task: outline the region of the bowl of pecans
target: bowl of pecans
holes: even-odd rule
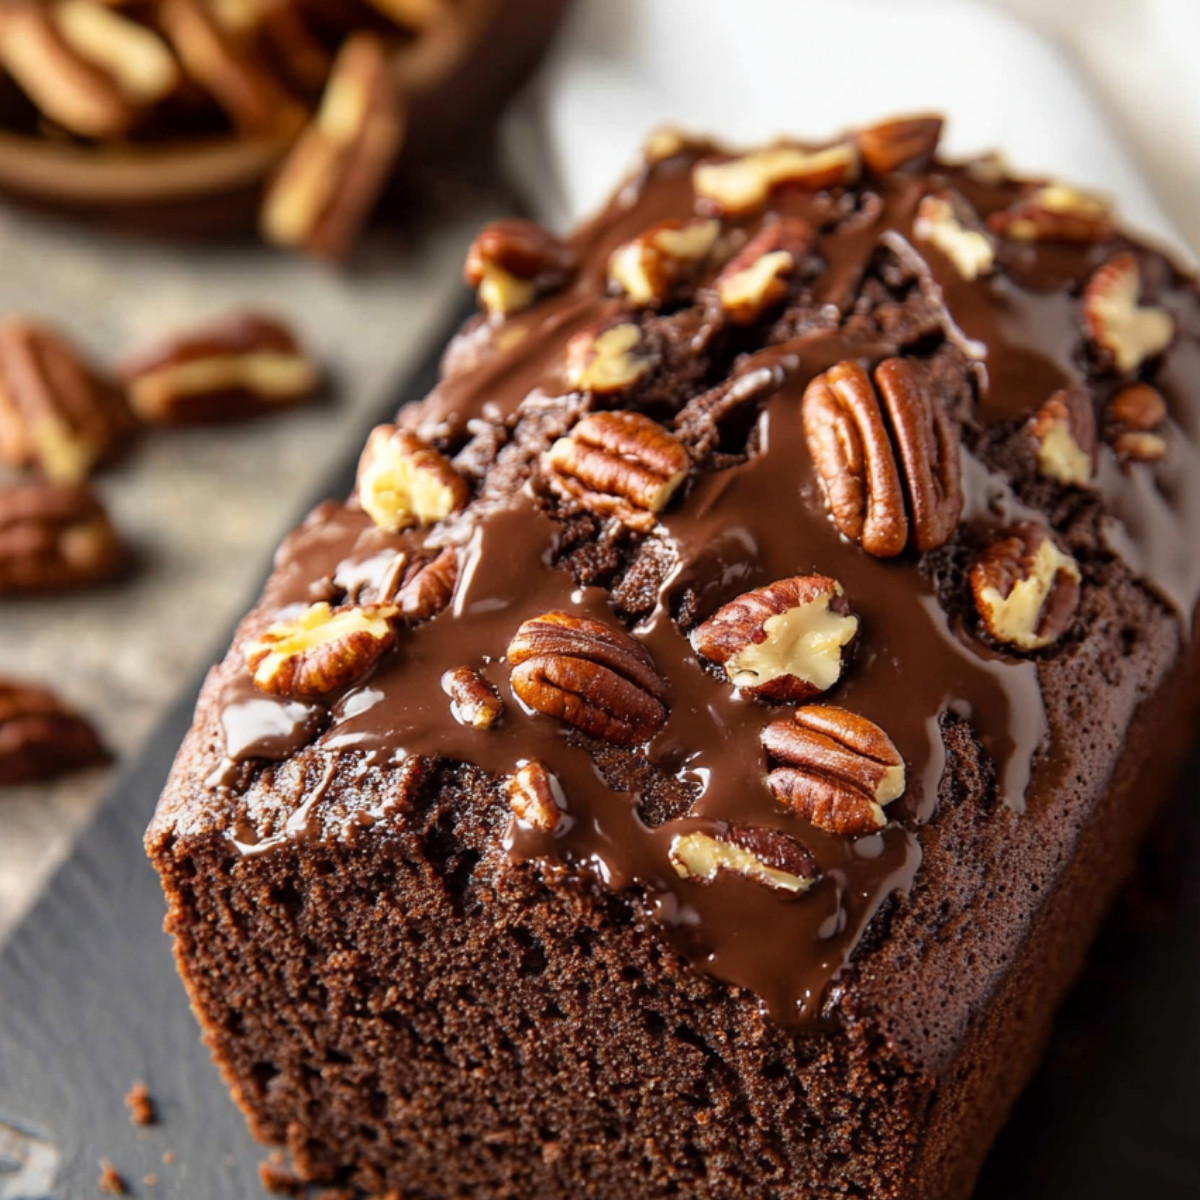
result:
[[[39,206],[166,232],[201,234],[256,226],[272,242],[334,260],[345,256],[401,160],[443,152],[494,114],[503,96],[521,81],[553,30],[564,0],[0,0],[0,192]]]

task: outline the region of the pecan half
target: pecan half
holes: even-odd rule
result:
[[[518,822],[539,832],[551,833],[557,828],[566,809],[566,800],[558,779],[538,761],[520,762],[517,770],[508,781],[507,792],[511,808]]]
[[[751,695],[776,702],[798,702],[831,688],[842,675],[842,651],[858,633],[858,619],[851,614],[840,584],[825,576],[790,577],[742,594],[696,628],[691,635],[692,645],[700,655],[721,665],[729,682]]]
[[[128,557],[102,505],[84,485],[60,485],[32,481],[0,490],[0,593],[61,590],[88,586],[111,578],[125,567]]]
[[[347,37],[336,59],[315,118],[303,131],[267,191],[259,221],[264,237],[280,245],[300,248],[318,257],[335,260],[346,257],[370,215],[386,183],[403,140],[406,119],[402,99],[390,70],[387,49],[379,38],[366,32]]]
[[[965,200],[941,193],[924,196],[918,206],[913,232],[916,239],[930,243],[950,260],[963,279],[972,280],[990,272],[994,267],[995,252],[992,240],[982,228],[977,227],[965,210]]]
[[[571,388],[598,395],[613,395],[631,388],[656,365],[657,357],[642,348],[642,334],[639,327],[631,323],[622,323],[601,331],[583,330],[568,341],[566,356],[566,379]]]
[[[1107,240],[1113,236],[1115,229],[1109,204],[1104,199],[1062,183],[1053,183],[1037,187],[1008,208],[988,215],[987,224],[995,232],[1016,240],[1026,241],[1057,240],[1089,243]]]
[[[778,801],[827,832],[853,836],[873,832],[887,824],[883,807],[903,795],[906,785],[904,761],[885,732],[868,719],[838,707],[811,705],[797,709],[791,717],[772,722],[762,731],[762,745],[779,765],[769,772],[768,785]]]
[[[1022,522],[1011,527],[983,551],[971,569],[970,580],[982,624],[993,637],[1022,651],[1035,651],[1051,645],[1069,628],[1078,604],[1081,574],[1074,559],[1059,549],[1045,527],[1031,522]]]
[[[430,619],[441,611],[451,601],[458,578],[458,554],[454,547],[446,547],[427,560],[416,562],[404,576],[393,597],[380,597],[381,602],[392,598],[399,605],[402,617],[410,624]]]
[[[321,697],[356,682],[369,672],[384,653],[396,644],[393,622],[401,613],[396,605],[361,606],[335,610],[322,601],[307,608],[296,617],[276,623],[248,644],[245,657],[256,687],[265,692],[285,696]]]
[[[286,325],[274,318],[251,312],[225,317],[138,354],[123,363],[121,371],[133,409],[144,422],[159,424],[187,424],[229,420],[274,411],[310,396],[319,384],[320,370]]]
[[[133,420],[125,401],[114,386],[91,367],[70,343],[50,329],[17,316],[0,323],[0,460],[18,467],[36,466],[51,480],[65,483],[78,482],[114,453],[133,431]]]
[[[693,188],[700,204],[717,212],[735,216],[750,214],[764,206],[775,189],[789,185],[812,192],[856,180],[860,165],[858,146],[853,142],[844,142],[824,149],[808,151],[795,146],[780,145],[766,148],[723,162],[700,162],[692,172]]]
[[[765,225],[717,275],[714,285],[722,313],[735,324],[752,324],[787,295],[789,277],[793,275],[812,245],[813,233],[808,223],[799,217],[783,217]]]
[[[464,266],[464,277],[467,283],[478,290],[480,302],[490,315],[502,317],[527,308],[540,296],[557,290],[567,283],[577,268],[577,258],[571,246],[534,222],[518,219],[503,219],[488,225],[479,233],[469,249]]]
[[[644,414],[628,411],[605,411],[587,415],[577,423],[569,435],[556,440],[542,458],[543,479],[558,494],[594,512],[614,516],[632,529],[647,531],[655,526],[657,513],[663,509],[686,476],[690,460],[682,443],[665,428]]]
[[[1137,383],[1122,389],[1110,400],[1107,434],[1118,456],[1124,461],[1143,462],[1157,462],[1168,452],[1165,434],[1168,414],[1166,402],[1158,390],[1144,383]]]
[[[935,116],[908,116],[885,121],[859,131],[856,140],[865,165],[878,176],[909,166],[922,169],[928,166],[934,157],[943,127],[943,118]]]
[[[663,301],[704,262],[712,250],[720,231],[720,223],[712,219],[696,219],[686,222],[668,218],[615,249],[609,258],[608,273],[610,285],[624,293],[633,305],[648,306]]]
[[[392,425],[381,425],[372,430],[360,459],[357,476],[357,494],[359,503],[379,528],[391,532],[438,522],[465,506],[470,496],[469,486],[442,454],[413,434]]]
[[[563,612],[550,612],[524,622],[506,650],[512,670],[512,690],[528,708],[561,719],[595,738],[630,746],[647,740],[665,723],[667,686],[648,651],[630,635],[601,622]]]
[[[1096,270],[1083,292],[1083,310],[1085,326],[1092,341],[1110,354],[1117,370],[1124,373],[1136,370],[1145,359],[1155,357],[1166,349],[1174,335],[1174,321],[1170,313],[1160,307],[1140,305],[1140,275],[1136,259],[1128,252],[1116,256]]]
[[[668,851],[668,857],[677,874],[700,884],[713,884],[723,875],[739,875],[759,884],[795,896],[805,893],[820,876],[815,861],[810,851],[793,837],[777,829],[739,824],[715,823],[712,833],[700,830],[673,836]]]
[[[944,544],[955,531],[963,506],[960,453],[956,431],[940,400],[923,388],[910,361],[892,357],[875,369],[875,387],[863,367],[846,359],[809,383],[802,400],[802,416],[809,448],[834,520],[841,532],[878,557],[899,555],[909,540],[909,521],[905,509],[905,495],[911,512],[914,546],[923,552]]]
[[[503,713],[503,701],[498,691],[478,669],[467,666],[462,666],[447,671],[442,675],[441,684],[444,692],[450,697],[452,714],[458,723],[480,729],[488,729],[497,724]]]
[[[1029,422],[1028,431],[1034,444],[1040,473],[1065,485],[1083,487],[1091,480],[1097,441],[1095,414],[1090,398],[1078,389],[1066,389],[1056,392],[1043,403]]]
[[[108,762],[110,757],[93,726],[79,714],[65,705],[48,690],[12,680],[0,679],[0,787],[47,779]]]

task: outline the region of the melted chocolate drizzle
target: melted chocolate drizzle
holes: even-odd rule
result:
[[[221,718],[229,759],[283,759],[310,743],[334,761],[353,753],[369,771],[436,754],[504,777],[525,760],[540,760],[562,783],[568,814],[551,835],[512,822],[504,845],[515,861],[555,861],[614,890],[636,885],[677,949],[696,965],[757,995],[780,1022],[810,1020],[886,898],[910,888],[921,862],[920,827],[935,816],[946,759],[940,723],[948,712],[967,719],[996,770],[998,798],[1017,812],[1055,777],[1035,661],[999,654],[940,602],[929,575],[912,556],[878,560],[841,536],[828,517],[801,425],[800,402],[807,381],[844,357],[872,364],[906,347],[851,334],[846,318],[880,248],[915,268],[921,292],[938,312],[942,337],[979,371],[978,401],[966,420],[976,429],[1022,419],[1055,389],[1076,383],[1103,397],[1109,385],[1084,351],[1078,291],[1092,270],[1120,248],[1163,262],[1123,237],[1099,246],[1058,244],[1007,248],[995,274],[967,283],[939,252],[913,238],[915,205],[928,188],[958,187],[984,215],[1013,199],[1011,180],[985,186],[963,169],[938,166],[924,179],[900,175],[877,182],[858,219],[835,221],[836,197],[787,195],[776,205],[821,229],[808,331],[741,354],[733,373],[770,377],[745,457],[721,470],[701,465],[651,534],[669,565],[651,609],[633,628],[670,685],[668,722],[643,750],[648,776],[670,780],[691,801],[655,824],[640,792],[613,789],[582,739],[554,720],[526,709],[510,690],[504,649],[522,621],[555,609],[617,623],[608,590],[578,585],[554,559],[563,531],[528,484],[473,506],[461,519],[429,533],[385,534],[355,505],[324,504],[285,544],[265,604],[277,612],[318,599],[384,589],[401,555],[457,541],[461,572],[451,606],[408,634],[368,679],[323,706],[262,696],[244,675],[221,696]],[[686,593],[705,616],[746,590],[782,577],[816,572],[838,579],[861,623],[856,656],[826,700],[868,717],[887,731],[906,761],[907,789],[882,832],[854,839],[823,833],[777,805],[767,788],[761,729],[784,709],[749,700],[703,668],[674,618]],[[615,246],[661,219],[693,215],[690,157],[645,170],[574,242],[583,266],[570,288],[498,326],[483,325],[461,338],[446,378],[410,420],[428,436],[455,442],[479,419],[513,427],[547,399],[563,398],[562,349],[571,333],[624,312],[605,292],[605,262]],[[1174,312],[1180,335],[1148,377],[1163,391],[1172,414],[1169,457],[1155,467],[1125,468],[1102,446],[1094,489],[1104,504],[1106,546],[1186,621],[1200,593],[1200,563],[1182,532],[1200,523],[1200,470],[1192,396],[1200,389],[1200,310],[1193,284],[1159,264],[1156,301]],[[730,822],[774,827],[796,836],[815,856],[821,877],[803,897],[787,898],[750,880],[723,876],[710,886],[679,878],[666,854],[675,835]],[[1011,520],[1034,516],[1005,479],[964,449],[965,512],[959,537],[979,542]],[[505,719],[486,732],[456,723],[440,683],[445,670],[466,664],[478,667],[506,697]],[[280,829],[265,838],[240,829],[235,844],[256,855],[320,828],[316,811],[332,777],[327,773]]]

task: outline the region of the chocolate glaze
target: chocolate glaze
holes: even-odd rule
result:
[[[468,512],[433,531],[383,534],[354,503],[323,505],[284,545],[264,605],[276,615],[317,599],[350,600],[384,594],[405,557],[449,544],[459,547],[460,575],[450,607],[408,634],[368,679],[321,706],[259,696],[246,676],[227,686],[220,705],[229,759],[284,759],[309,742],[328,764],[355,757],[362,771],[381,771],[429,755],[469,763],[502,778],[525,760],[540,760],[561,782],[567,816],[549,835],[512,822],[504,845],[516,862],[557,863],[565,874],[615,889],[635,886],[678,950],[696,965],[759,996],[778,1021],[808,1020],[888,896],[909,890],[921,863],[921,831],[946,795],[941,723],[949,714],[967,720],[996,773],[996,798],[1019,813],[1055,781],[1036,660],[1005,655],[983,642],[967,607],[938,588],[936,564],[874,558],[841,536],[828,517],[799,418],[803,388],[816,374],[848,356],[870,366],[893,354],[948,355],[975,384],[972,411],[959,413],[966,445],[990,446],[988,426],[1013,429],[1054,389],[1076,383],[1104,402],[1116,383],[1087,352],[1080,324],[1079,289],[1093,268],[1130,244],[1002,246],[996,274],[968,284],[938,251],[914,239],[913,214],[924,191],[958,186],[984,216],[1017,194],[1011,180],[985,186],[961,168],[936,167],[926,179],[900,175],[861,185],[858,194],[779,194],[774,209],[804,216],[821,234],[784,317],[770,331],[713,329],[702,288],[692,307],[661,316],[713,357],[708,384],[732,374],[765,382],[745,453],[705,454],[646,542],[664,568],[632,627],[668,682],[669,720],[638,755],[637,782],[618,789],[585,738],[522,705],[509,686],[504,649],[523,620],[559,609],[618,624],[625,615],[606,588],[581,585],[559,564],[565,527],[524,470],[495,471]],[[767,788],[761,729],[784,711],[743,697],[698,661],[677,618],[686,600],[699,620],[750,587],[812,571],[837,578],[861,624],[856,653],[840,682],[823,699],[871,718],[891,736],[906,763],[907,787],[880,833],[854,839],[825,834],[777,806]],[[605,265],[613,247],[661,219],[692,216],[691,153],[643,170],[574,241],[581,265],[571,286],[524,314],[469,330],[448,356],[446,377],[429,399],[402,419],[453,450],[481,422],[505,425],[527,462],[588,405],[585,397],[566,395],[561,360],[566,338],[598,321],[638,319],[605,293]],[[1200,594],[1200,564],[1189,558],[1179,531],[1200,521],[1200,461],[1181,397],[1200,388],[1200,311],[1194,286],[1140,247],[1155,298],[1175,312],[1180,334],[1161,362],[1142,369],[1171,405],[1170,454],[1159,466],[1124,468],[1102,447],[1094,492],[1103,505],[1104,545],[1186,619]],[[789,898],[748,880],[722,877],[710,885],[679,878],[666,854],[675,835],[731,822],[774,827],[797,837],[814,855],[821,877],[803,897]],[[964,447],[965,510],[953,546],[965,554],[1011,520],[1048,518],[1019,497],[1016,483]],[[933,330],[910,336],[871,321],[868,287],[883,255],[899,265],[934,316]],[[486,732],[458,724],[439,683],[445,670],[463,665],[479,667],[506,698],[505,719]],[[263,853],[284,840],[331,835],[318,812],[332,775],[327,771],[283,824],[265,836],[239,828],[235,842],[243,853]],[[757,219],[725,223],[728,253],[752,233]],[[359,826],[379,819],[366,811],[352,814]]]

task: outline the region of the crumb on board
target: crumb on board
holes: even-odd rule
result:
[[[155,1124],[157,1120],[156,1110],[145,1081],[137,1080],[125,1096],[125,1102],[129,1110],[131,1124],[141,1126],[147,1126]]]
[[[101,1173],[98,1183],[98,1191],[103,1194],[121,1196],[129,1194],[128,1187],[124,1179],[117,1171],[111,1162],[107,1160],[100,1160]]]
[[[148,1174],[143,1177],[143,1182],[146,1187],[155,1187],[158,1181],[156,1174]]]
[[[162,1162],[169,1165],[175,1163],[175,1152],[168,1150],[162,1154]]]

